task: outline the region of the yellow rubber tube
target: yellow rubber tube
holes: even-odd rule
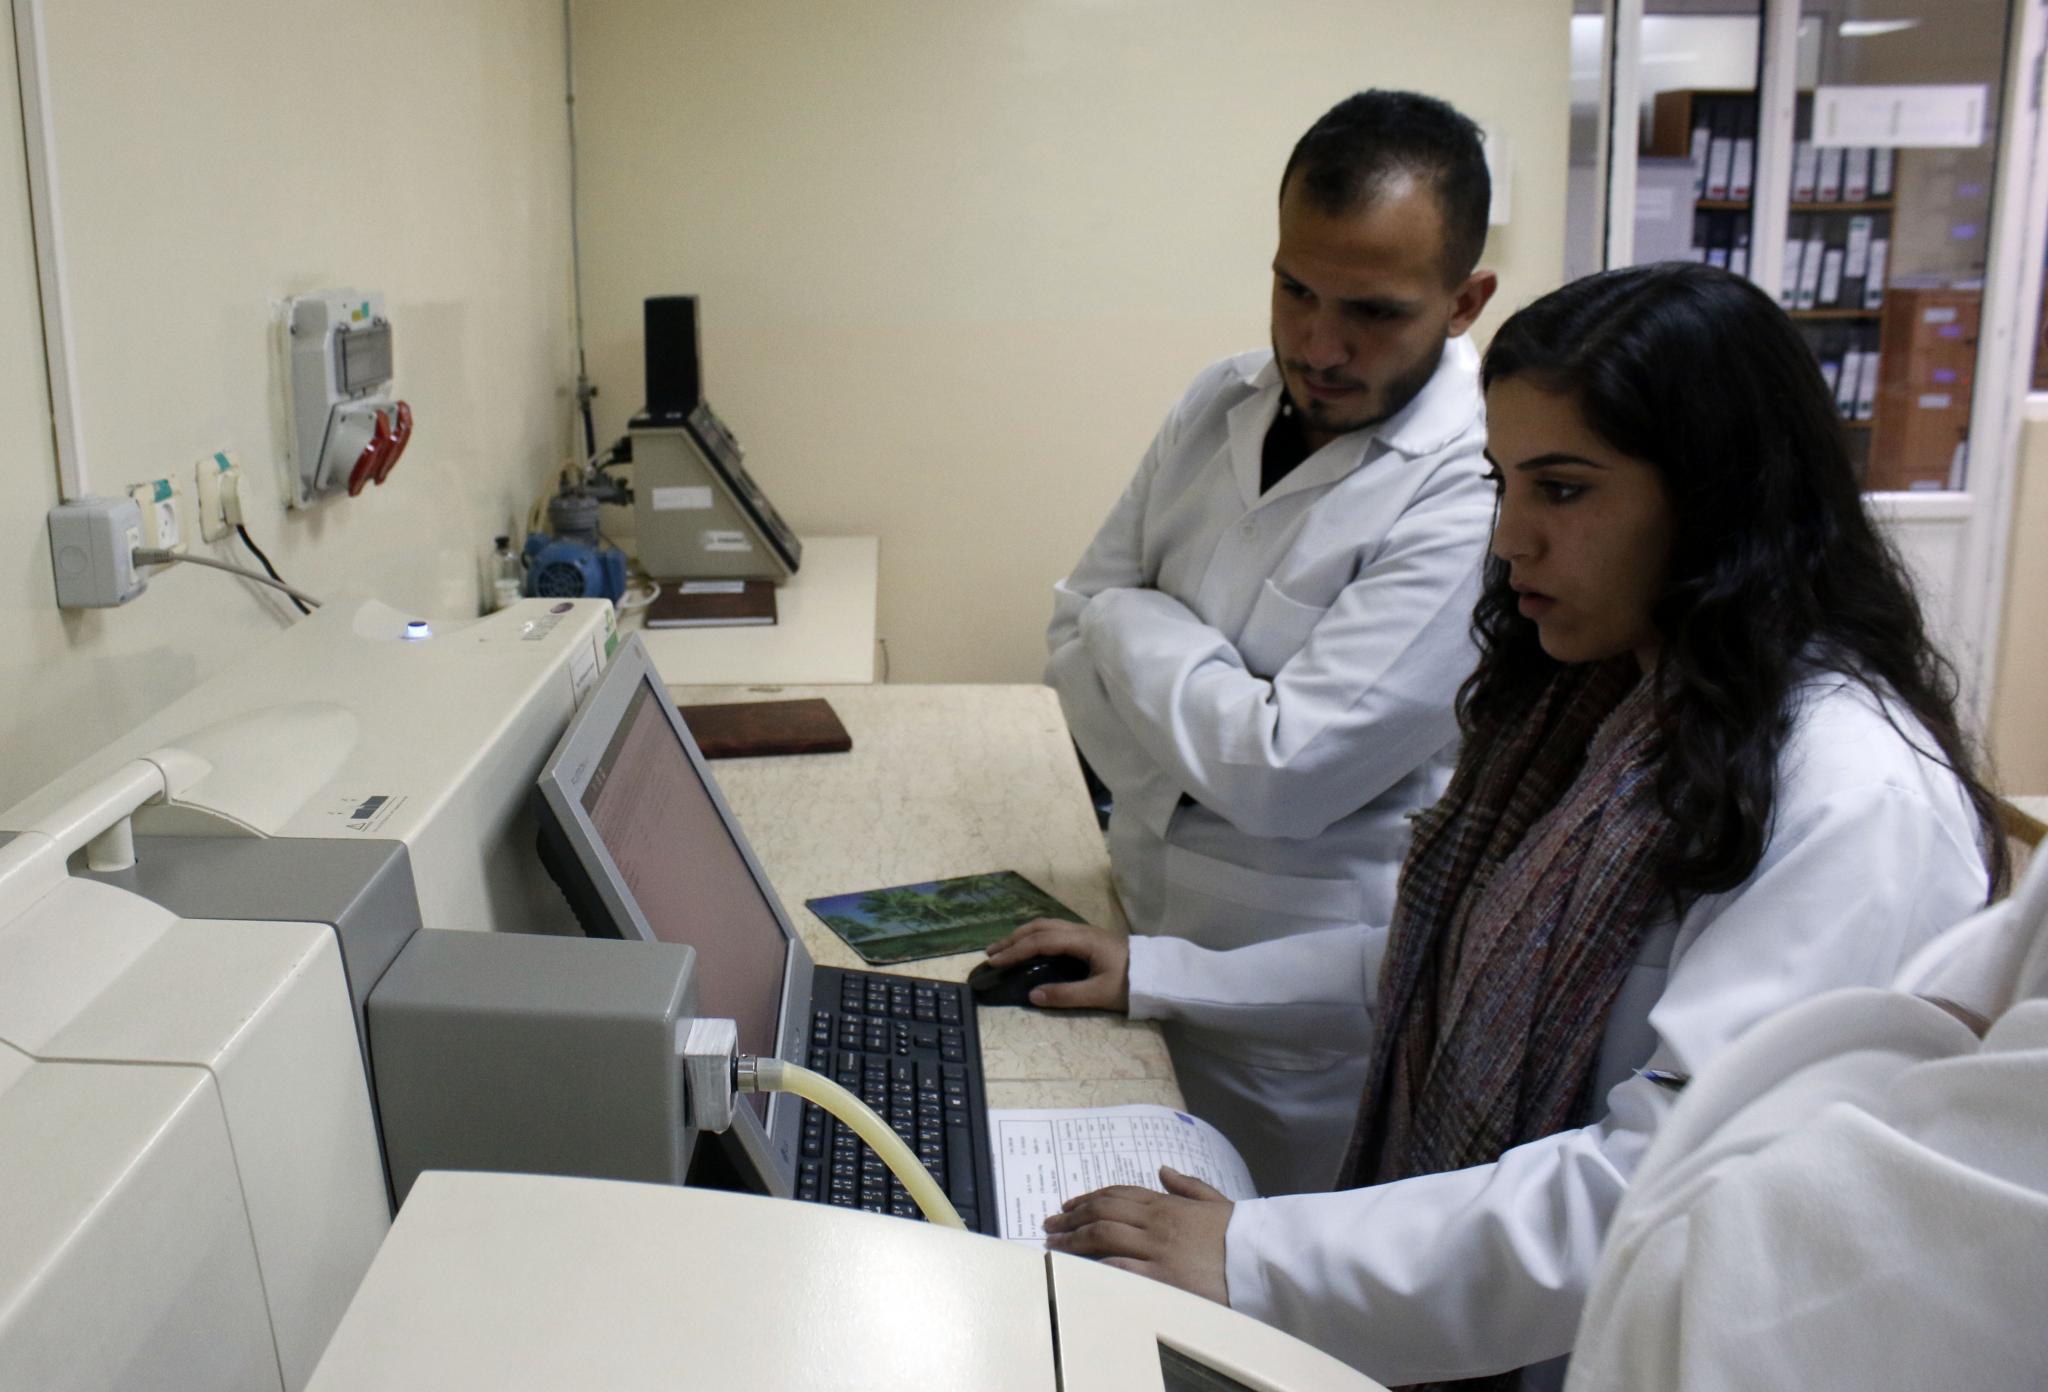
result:
[[[907,1143],[856,1095],[829,1078],[807,1068],[770,1057],[753,1059],[753,1092],[788,1091],[816,1104],[850,1127],[861,1139],[874,1149],[932,1224],[966,1230],[966,1226],[945,1194]],[[740,1076],[744,1080],[748,1071],[742,1066]]]

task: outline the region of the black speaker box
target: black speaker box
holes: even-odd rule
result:
[[[702,399],[697,302],[695,295],[648,297],[644,303],[644,335],[646,391],[646,412],[651,416],[685,416],[699,405]]]

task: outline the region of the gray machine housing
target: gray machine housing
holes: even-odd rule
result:
[[[693,949],[680,945],[422,929],[407,945],[370,999],[368,1014],[373,1075],[393,1193],[400,1204],[422,1169],[489,1170],[682,1183],[690,1166],[696,1135],[688,1120],[681,1046],[696,1005]]]
[[[141,835],[133,867],[90,877],[132,892],[188,919],[326,923],[336,935],[356,1021],[393,1211],[424,1168],[509,1171],[680,1183],[687,1177],[745,1184],[743,1176],[715,1164],[691,1177],[698,1136],[688,1114],[681,1046],[697,1007],[694,949],[672,944],[423,928],[407,847],[398,841]]]
[[[638,562],[648,574],[663,580],[691,578],[788,580],[801,563],[801,542],[744,467],[738,443],[705,403],[684,417],[643,415],[630,422]]]
[[[366,1067],[369,1059],[364,1011],[370,994],[422,922],[407,848],[402,841],[367,839],[137,835],[135,865],[115,872],[88,872],[89,877],[133,893],[187,919],[322,923],[335,931]]]

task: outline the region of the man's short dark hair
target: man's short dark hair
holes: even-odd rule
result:
[[[1377,197],[1389,181],[1404,175],[1429,183],[1437,194],[1445,228],[1444,253],[1447,278],[1453,285],[1463,280],[1479,262],[1486,235],[1490,201],[1490,181],[1478,125],[1443,101],[1417,93],[1374,89],[1346,98],[1317,120],[1295,145],[1280,182],[1283,197],[1291,179],[1299,172],[1304,194],[1321,210],[1333,216],[1346,214]]]

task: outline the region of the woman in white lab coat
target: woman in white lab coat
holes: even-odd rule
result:
[[[1476,628],[1482,661],[1459,698],[1465,745],[1445,799],[1419,818],[1391,926],[1359,925],[1222,952],[1044,922],[1019,930],[992,959],[1071,952],[1092,962],[1088,979],[1034,994],[1040,1006],[1117,1006],[1272,1038],[1346,1043],[1367,1055],[1367,1085],[1338,1192],[1235,1203],[1175,1176],[1168,1195],[1121,1187],[1078,1198],[1046,1225],[1054,1249],[1096,1255],[1210,1295],[1298,1334],[1392,1385],[1472,1378],[1554,1385],[1570,1345],[1605,1228],[1652,1134],[1692,1072],[1761,1019],[1828,988],[1886,984],[1911,953],[1985,899],[2002,877],[2002,843],[1954,716],[1954,676],[1930,646],[1905,572],[1869,524],[1816,361],[1783,311],[1746,281],[1696,265],[1663,265],[1608,273],[1566,286],[1517,313],[1495,336],[1483,372],[1500,505]]]

